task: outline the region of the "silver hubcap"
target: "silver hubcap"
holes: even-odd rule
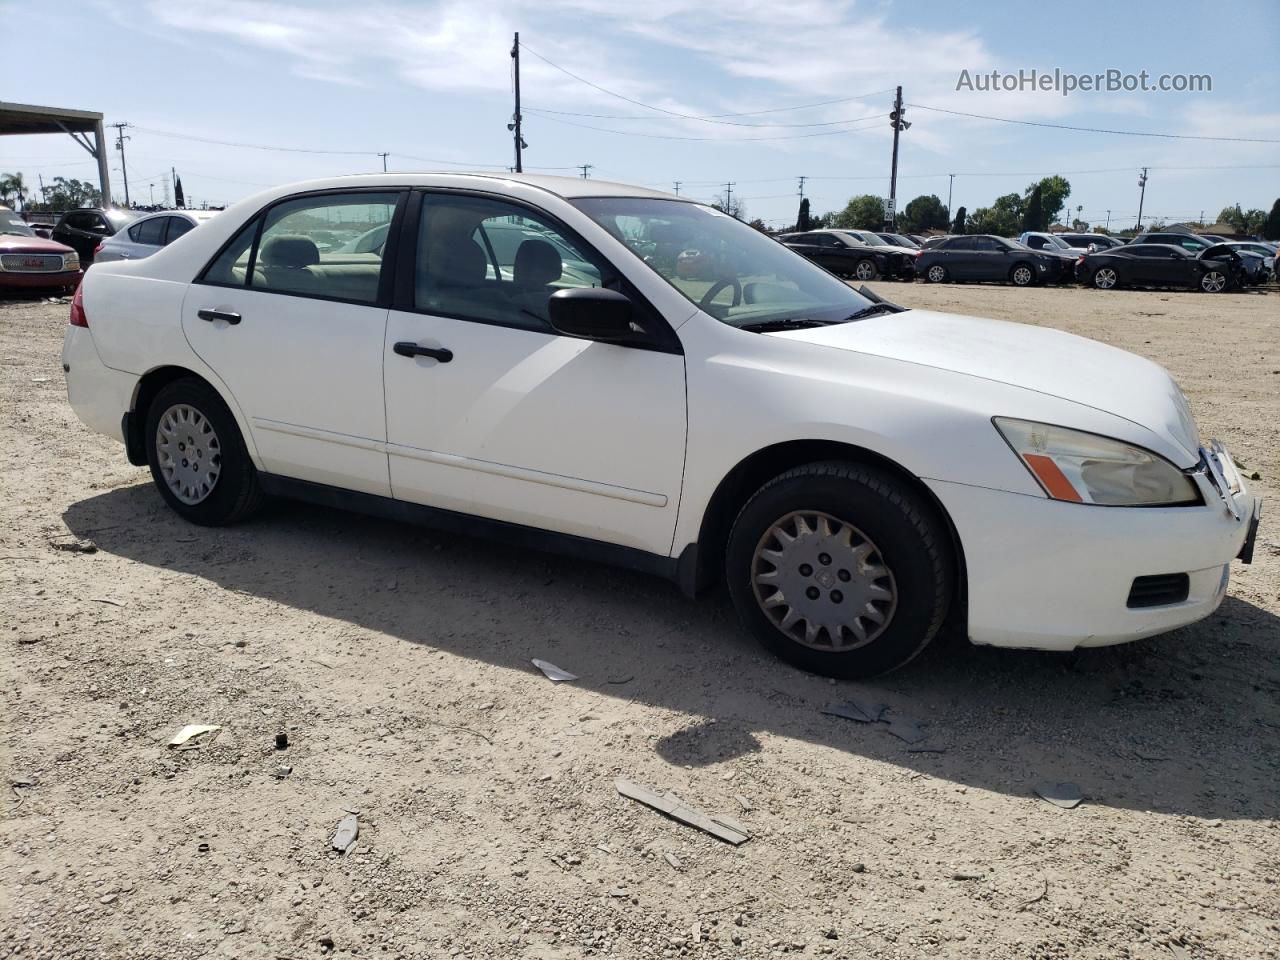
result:
[[[1207,292],[1219,292],[1225,288],[1225,277],[1217,272],[1211,272],[1202,277],[1201,288]]]
[[[767,530],[755,549],[751,572],[753,593],[762,612],[785,634],[802,645],[826,651],[841,652],[861,647],[875,640],[888,627],[896,610],[897,596],[894,578],[874,543],[854,527],[828,514],[810,511],[788,513]]]
[[[940,266],[934,266],[929,269],[928,276],[931,281],[936,282],[941,282],[945,276],[944,268]]]
[[[201,412],[186,404],[177,404],[167,409],[160,418],[156,433],[156,446],[159,468],[171,492],[182,502],[189,505],[198,504],[208,497],[215,487],[220,474],[222,453],[219,438],[208,420]]]
[[[1025,267],[1019,267],[1014,271],[1013,278],[1015,283],[1019,285],[1024,285],[1030,282],[1031,278],[1031,273],[1029,269]]]
[[[1113,269],[1105,268],[1097,271],[1095,275],[1095,286],[1099,288],[1106,289],[1112,288],[1116,282],[1116,275]]]
[[[875,266],[868,261],[859,262],[856,268],[856,275],[859,280],[868,280],[874,277],[876,270]]]

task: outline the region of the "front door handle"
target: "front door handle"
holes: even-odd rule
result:
[[[197,316],[201,319],[210,322],[222,320],[231,325],[238,325],[241,321],[241,315],[238,313],[206,308],[197,311]]]
[[[394,352],[399,355],[407,357],[424,356],[432,357],[441,363],[449,363],[453,358],[453,352],[446,348],[437,348],[421,346],[413,342],[396,342],[393,347]]]

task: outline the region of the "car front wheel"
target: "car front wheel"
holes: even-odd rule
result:
[[[1034,272],[1031,266],[1019,263],[1013,267],[1010,274],[1010,278],[1013,284],[1017,286],[1028,286],[1032,284],[1035,278]]]
[[[845,678],[873,676],[897,668],[914,658],[935,636],[949,608],[953,587],[953,568],[944,527],[934,511],[919,494],[888,473],[855,463],[827,462],[793,468],[762,487],[744,507],[733,525],[726,554],[726,572],[734,604],[744,625],[772,652],[805,670]]]
[[[872,281],[878,278],[879,272],[874,261],[867,259],[862,259],[856,264],[854,274],[856,279],[860,281]]]
[[[1212,270],[1207,272],[1201,277],[1200,286],[1203,291],[1209,293],[1216,293],[1223,292],[1227,287],[1228,283],[1227,278],[1222,272],[1216,270]]]
[[[227,525],[243,519],[256,510],[264,498],[252,463],[232,414],[216,391],[206,383],[193,377],[176,380],[161,388],[147,409],[145,429],[147,456],[153,480],[168,505],[185,520],[202,525]]]

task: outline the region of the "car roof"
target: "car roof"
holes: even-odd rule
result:
[[[600,197],[657,198],[694,202],[688,198],[648,188],[603,180],[575,177],[501,172],[437,171],[411,173],[355,174],[280,185],[281,192],[287,185],[288,193],[365,186],[455,186],[461,180],[474,180],[478,187],[508,183],[525,184],[554,194],[565,199]]]

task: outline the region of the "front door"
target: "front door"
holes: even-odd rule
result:
[[[436,507],[636,548],[666,556],[670,551],[682,477],[686,426],[684,359],[680,353],[577,339],[558,334],[548,323],[548,297],[559,288],[624,285],[608,263],[545,214],[500,199],[456,193],[425,193],[410,203],[405,235],[416,238],[413,285],[402,287],[390,315],[383,354],[391,486],[395,497]]]
[[[222,379],[246,419],[264,469],[269,473],[389,496],[382,375],[382,356],[390,291],[383,279],[382,247],[355,253],[356,241],[371,229],[389,225],[402,194],[392,191],[311,194],[277,203],[245,227],[187,293],[183,309],[183,329],[193,349]]]

